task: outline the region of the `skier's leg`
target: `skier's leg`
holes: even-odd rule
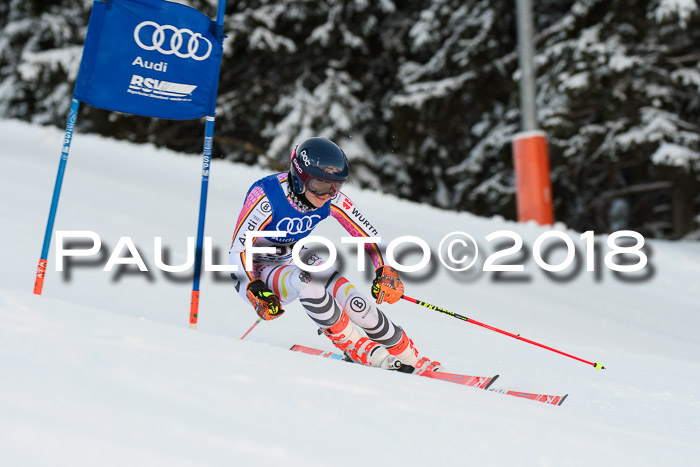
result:
[[[257,272],[258,276],[280,299],[281,303],[285,305],[299,298],[300,302],[311,319],[322,329],[328,328],[340,321],[342,309],[338,305],[318,281],[313,280],[309,273],[292,264],[282,264],[280,265],[264,265]]]
[[[369,366],[376,366],[384,368],[391,368],[396,359],[389,354],[387,350],[376,342],[364,336],[360,331],[349,319],[347,314],[325,287],[327,278],[325,274],[310,273],[292,264],[266,265],[257,270],[257,274],[280,299],[283,305],[299,298],[301,304],[310,318],[314,321],[335,346],[347,354],[351,359]],[[319,257],[305,252],[302,256],[307,264],[318,265],[322,262]]]
[[[294,274],[298,274],[298,269],[294,264],[288,263],[284,263],[278,264],[270,263],[268,264],[256,265],[256,274],[266,285],[270,289],[278,296],[283,305],[290,303],[298,298],[298,289],[290,284],[290,277]]]
[[[364,330],[371,339],[387,347],[391,347],[400,341],[402,332],[401,328],[393,323],[382,311],[378,309],[372,300],[360,293],[354,285],[336,271],[331,271],[324,277],[320,277],[319,280],[325,280],[325,288],[348,314],[350,319]]]
[[[439,369],[440,364],[419,355],[412,342],[401,328],[397,326],[369,299],[363,295],[345,278],[332,268],[317,272],[307,272],[292,264],[266,265],[257,270],[257,274],[280,299],[283,305],[299,298],[302,305],[309,316],[324,332],[334,345],[348,354],[352,359],[371,366],[380,366],[387,367],[394,359],[386,358],[392,355],[404,365],[412,366],[421,371]],[[322,259],[307,249],[303,249],[300,256],[306,265],[317,266],[323,263]],[[364,337],[354,324],[356,324],[365,331],[368,337]]]
[[[400,327],[394,324],[376,305],[374,301],[362,294],[344,277],[333,270],[326,281],[326,289],[331,293],[338,303],[348,314],[350,319],[364,329],[370,339],[383,345],[388,351],[405,365],[414,366],[418,371],[437,370],[441,367],[440,362],[433,362],[429,359],[420,355],[414,346],[413,342]]]
[[[364,336],[361,332],[349,318],[346,312],[326,289],[323,281],[307,273],[301,273],[297,275],[299,286],[298,291],[300,302],[310,317],[316,322],[333,344],[344,352],[353,360],[369,366],[376,366],[384,368],[392,368],[396,359],[389,354],[387,350],[376,342]],[[296,283],[297,279],[293,277],[291,282]]]

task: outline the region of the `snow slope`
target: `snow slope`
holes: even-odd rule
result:
[[[77,133],[74,138],[55,230],[92,230],[102,237],[104,257],[62,273],[55,271],[54,237],[43,297],[32,295],[35,267],[39,258],[63,132],[12,121],[0,121],[0,246],[0,464],[9,466],[60,465],[81,466],[356,465],[361,462],[379,465],[693,465],[700,456],[700,340],[700,243],[650,241],[649,276],[630,284],[606,270],[572,272],[570,281],[552,281],[525,256],[525,281],[494,280],[494,273],[479,272],[457,277],[437,263],[432,279],[407,284],[407,294],[606,366],[605,371],[406,302],[382,307],[394,321],[403,326],[421,351],[456,372],[502,376],[496,385],[524,391],[571,394],[563,406],[557,407],[431,380],[376,370],[289,352],[292,343],[333,350],[295,302],[282,319],[258,325],[244,342],[238,339],[256,319],[251,307],[239,299],[224,273],[204,275],[198,330],[188,329],[190,279],[184,274],[166,275],[155,268],[153,237],[161,236],[174,264],[184,263],[186,237],[196,235],[201,159],[147,146],[138,146]],[[518,231],[530,251],[543,227],[452,213],[348,186],[346,192],[389,240],[402,235],[418,235],[436,249],[444,235],[460,229],[475,236],[485,255],[496,250],[484,237],[498,230]],[[265,173],[259,169],[213,161],[206,229],[224,260],[242,198],[250,184]],[[151,272],[102,272],[102,267],[121,237],[131,236]],[[339,244],[343,229],[330,219],[317,232]],[[347,276],[367,292],[369,280],[347,267]],[[356,261],[346,244],[338,247],[347,264]],[[582,248],[578,234],[558,225]]]

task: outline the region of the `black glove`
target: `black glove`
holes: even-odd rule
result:
[[[272,291],[267,288],[262,280],[256,279],[247,285],[247,297],[255,309],[256,313],[264,320],[271,320],[277,318],[285,312],[281,307],[280,300]]]

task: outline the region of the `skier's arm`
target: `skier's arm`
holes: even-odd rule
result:
[[[384,255],[385,247],[382,243],[372,244],[367,243],[365,249],[371,257],[376,270],[376,275],[371,290],[372,295],[379,305],[383,302],[394,303],[403,295],[404,287],[397,271],[392,267],[384,264]],[[338,192],[337,196],[333,198],[331,205],[331,214],[354,237],[380,236],[377,230],[344,193]]]
[[[256,186],[249,192],[239,216],[234,232],[233,239],[229,253],[229,264],[238,266],[238,271],[233,273],[234,284],[238,292],[239,296],[247,302],[247,288],[250,282],[256,279],[253,274],[253,271],[246,271],[246,253],[245,249],[246,241],[246,232],[262,230],[271,221],[272,215],[269,202],[261,186]]]
[[[338,192],[331,202],[331,216],[335,218],[345,229],[349,233],[354,237],[380,237],[378,230],[374,227],[364,215],[344,193]],[[385,248],[383,244],[365,243],[364,247],[376,268],[384,265],[384,254]]]

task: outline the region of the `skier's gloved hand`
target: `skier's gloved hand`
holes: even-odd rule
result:
[[[281,307],[279,298],[271,291],[267,288],[262,280],[256,279],[247,285],[247,297],[255,309],[256,313],[264,320],[271,320],[277,318],[285,312]]]
[[[392,304],[398,301],[404,294],[404,286],[398,274],[397,270],[390,266],[381,266],[376,269],[376,276],[373,281],[371,291],[372,295],[376,300],[377,304],[380,304],[385,301]]]

